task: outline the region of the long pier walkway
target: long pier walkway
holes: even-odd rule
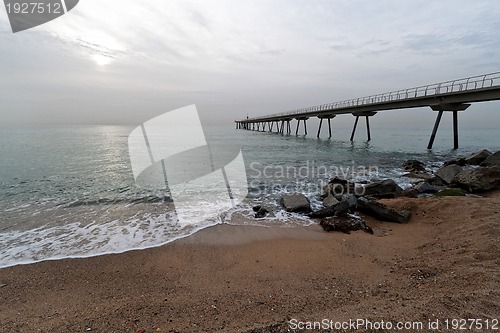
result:
[[[352,114],[355,118],[354,124],[350,140],[353,141],[360,116],[365,117],[368,141],[371,140],[369,117],[373,116],[380,111],[394,110],[421,107],[429,107],[434,111],[438,112],[427,149],[431,149],[442,117],[443,112],[453,112],[453,120],[454,149],[458,149],[458,112],[466,110],[472,103],[489,101],[500,100],[500,72],[487,74],[411,88],[338,102],[323,104],[265,116],[244,119],[235,121],[237,129],[241,129],[261,131],[272,131],[276,122],[276,132],[284,134],[292,134],[291,121],[295,119],[297,121],[295,134],[297,135],[301,122],[303,122],[305,132],[307,136],[307,120],[312,117],[316,117],[320,119],[317,135],[319,139],[324,118],[328,121],[329,131],[329,137],[332,137],[331,120],[338,115],[347,114]]]

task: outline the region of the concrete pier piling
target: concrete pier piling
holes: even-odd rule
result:
[[[300,118],[296,118],[297,122],[296,131],[295,135],[298,135],[299,128],[300,126],[300,122],[303,121],[304,125],[304,135],[307,135],[307,125],[306,121],[310,118],[306,117],[298,117]]]
[[[322,127],[323,119],[327,119],[328,123],[329,133],[329,138],[333,137],[332,136],[331,123],[331,119],[335,117],[337,115],[331,114],[327,114],[329,115],[322,115],[317,117],[321,120],[320,121],[317,134],[317,138],[321,137],[320,136],[321,131]]]
[[[359,117],[365,117],[366,126],[367,132],[367,142],[371,141],[371,137],[369,121],[369,117],[373,116],[378,112],[356,112],[358,113],[353,113],[353,116],[356,116],[355,121],[351,135],[350,140],[351,141],[353,141],[359,119]]]

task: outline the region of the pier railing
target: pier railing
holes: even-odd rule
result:
[[[470,91],[497,86],[500,86],[500,71],[492,73],[465,78],[426,85],[363,97],[337,102],[324,104],[297,109],[290,111],[242,120],[243,122],[254,121],[276,117],[293,117],[297,115],[313,112],[334,110],[340,108],[353,107],[399,101],[407,99],[413,99],[421,97],[436,96],[443,94],[457,93],[466,91]]]

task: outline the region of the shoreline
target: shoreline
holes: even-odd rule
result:
[[[499,276],[500,250],[498,245],[500,192],[496,191],[484,197],[407,198],[381,199],[383,203],[397,209],[409,209],[414,214],[407,224],[380,222],[368,217],[362,217],[375,230],[375,236],[359,231],[348,234],[323,232],[320,226],[282,228],[216,224],[192,235],[158,247],[80,259],[64,259],[17,266],[0,269],[0,324],[7,332],[26,331],[55,332],[200,332],[213,331],[236,332],[280,332],[287,329],[291,319],[307,320],[370,318],[374,320],[415,320],[426,321],[437,318],[497,318],[500,307]]]

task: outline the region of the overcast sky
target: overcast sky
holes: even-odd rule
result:
[[[479,74],[500,71],[500,0],[403,1],[346,0],[342,1],[281,0],[223,1],[181,1],[82,0],[71,12],[49,23],[16,34],[12,34],[4,6],[0,10],[0,125],[34,124],[139,124],[155,116],[194,103],[205,121],[231,125],[234,119],[267,114]],[[500,123],[500,101],[475,104],[462,115],[462,124],[479,127]],[[429,108],[402,112],[385,112],[382,119],[390,125],[432,123],[435,115]]]

